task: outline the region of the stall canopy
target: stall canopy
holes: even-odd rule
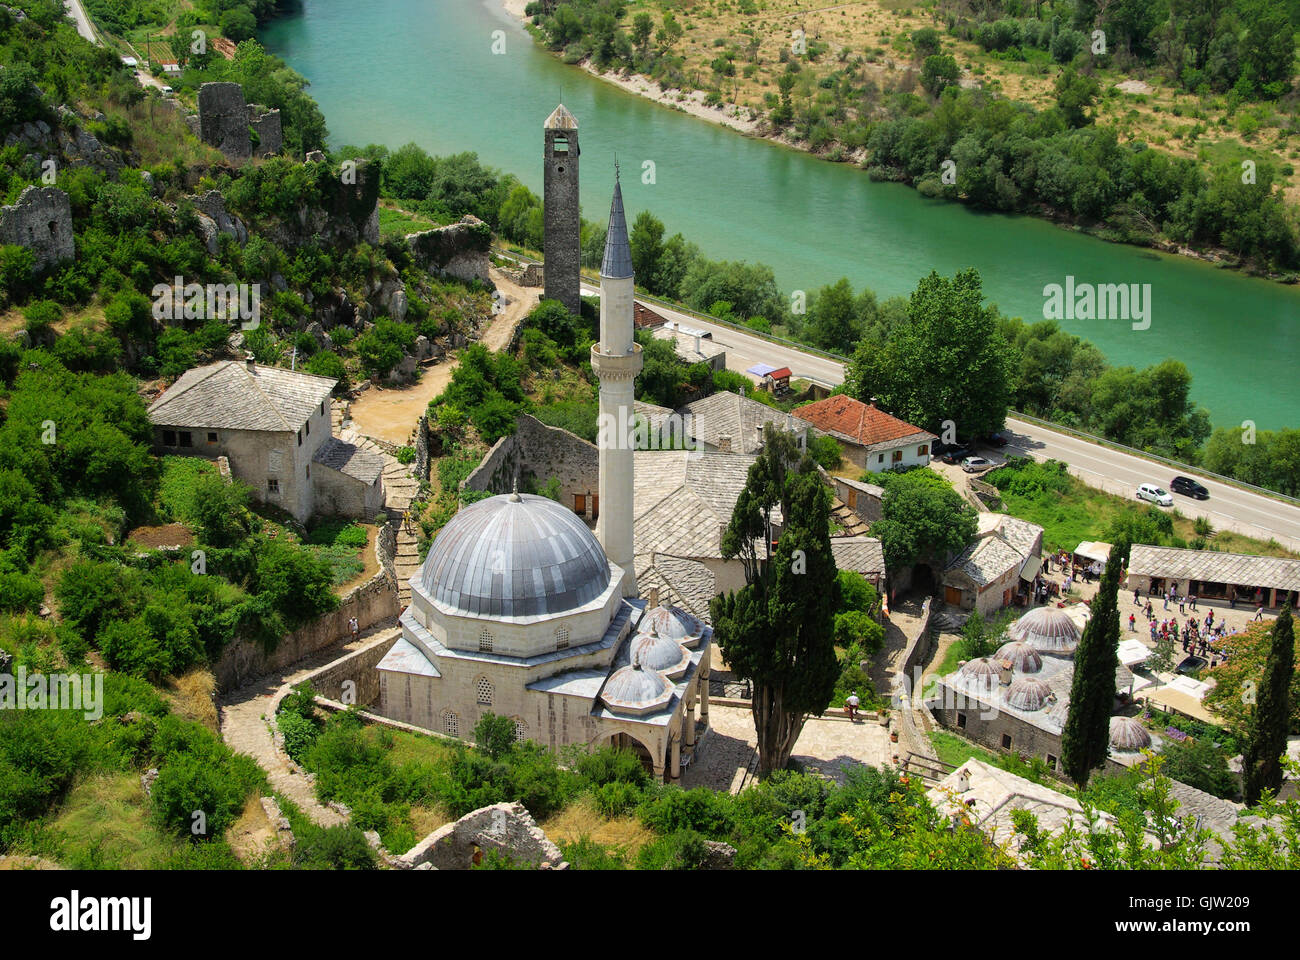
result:
[[[1103,563],[1107,562],[1112,548],[1111,544],[1102,542],[1084,541],[1074,551],[1074,556]]]
[[[1032,582],[1038,573],[1041,566],[1042,561],[1040,556],[1035,555],[1027,558],[1020,571],[1020,579],[1027,581]]]
[[[755,364],[746,370],[747,373],[761,378],[770,374],[779,368],[761,362]]]
[[[1121,641],[1118,647],[1118,658],[1120,663],[1128,667],[1143,665],[1151,654],[1151,650],[1138,639],[1129,637]]]

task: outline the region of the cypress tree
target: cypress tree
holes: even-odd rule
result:
[[[1091,608],[1091,615],[1076,650],[1068,713],[1062,736],[1062,767],[1080,788],[1085,786],[1092,770],[1103,763],[1107,755],[1109,736],[1109,721],[1114,703],[1120,629],[1118,601],[1120,563],[1115,558],[1126,553],[1128,545],[1116,544],[1102,577]]]
[[[1244,792],[1248,806],[1255,806],[1266,789],[1277,792],[1283,783],[1283,774],[1280,759],[1286,749],[1291,710],[1289,687],[1294,666],[1295,646],[1292,611],[1289,604],[1282,609],[1273,626],[1271,644],[1249,730],[1249,741],[1243,759]]]

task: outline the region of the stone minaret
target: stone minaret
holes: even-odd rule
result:
[[[581,254],[579,194],[579,149],[576,119],[561,103],[544,123],[544,298],[560,300],[573,315],[580,311],[580,262]]]
[[[641,348],[634,340],[633,268],[617,171],[601,273],[600,340],[592,346],[591,363],[599,382],[599,512],[596,534],[609,559],[624,570],[623,596],[636,596],[633,556],[633,426],[634,381],[643,364]]]

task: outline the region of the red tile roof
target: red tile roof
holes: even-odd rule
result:
[[[643,328],[660,326],[666,323],[666,318],[639,302],[634,302],[634,328]]]
[[[775,380],[784,379],[789,379],[792,375],[792,371],[787,367],[783,367],[771,372],[768,376]]]
[[[868,448],[878,445],[895,446],[901,441],[935,439],[934,435],[890,415],[870,405],[845,395],[834,395],[792,411],[794,416],[806,421],[822,432],[840,434],[852,442]]]

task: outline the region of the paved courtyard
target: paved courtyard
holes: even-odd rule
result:
[[[877,721],[850,721],[843,717],[829,716],[808,719],[791,756],[807,771],[820,773],[842,783],[845,779],[845,767],[866,765],[879,766],[890,764],[897,745],[890,742],[888,730]],[[701,786],[733,791],[739,787],[757,742],[750,708],[712,704],[710,708],[710,731],[698,745],[695,761],[683,771],[680,783],[686,789]]]

